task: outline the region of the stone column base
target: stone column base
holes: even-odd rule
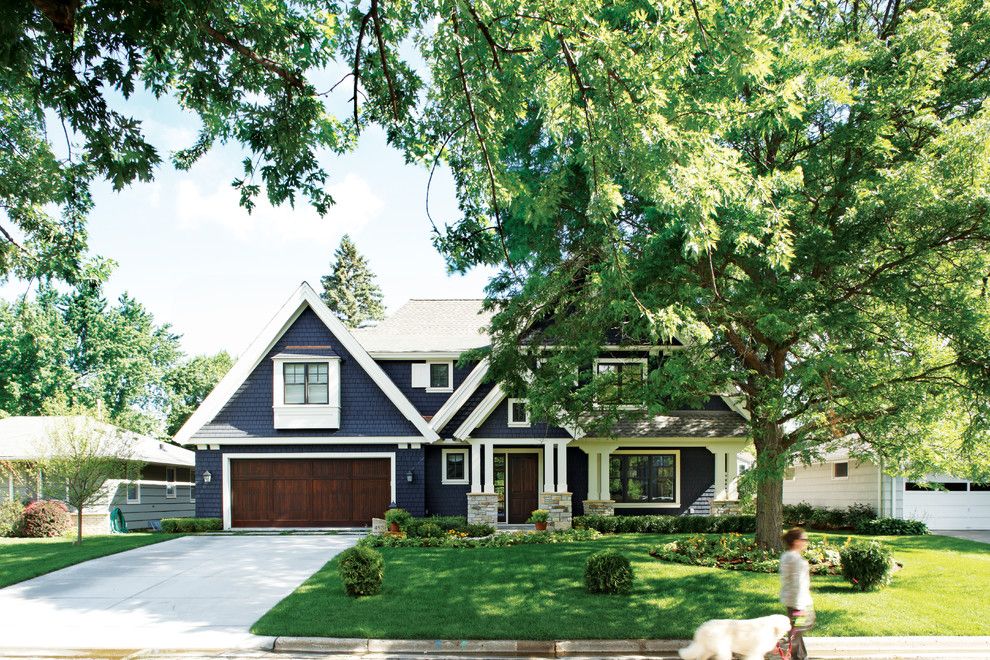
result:
[[[608,516],[615,516],[615,500],[585,500],[583,503],[585,515]]]
[[[548,525],[548,530],[566,530],[571,528],[572,524],[572,494],[568,492],[561,493],[555,492],[545,492],[539,494],[539,508],[549,512]]]
[[[711,515],[738,515],[741,511],[739,502],[736,500],[716,500],[711,503]]]
[[[495,525],[497,523],[498,507],[498,495],[494,493],[467,493],[468,513],[467,518],[469,523],[478,523]]]

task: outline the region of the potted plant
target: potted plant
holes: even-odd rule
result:
[[[527,522],[535,524],[536,531],[545,531],[547,528],[547,522],[549,518],[549,512],[541,509],[533,510]]]
[[[390,532],[395,533],[400,532],[403,527],[407,526],[412,519],[411,514],[406,510],[399,508],[394,508],[386,511],[385,514],[385,519],[389,526]]]

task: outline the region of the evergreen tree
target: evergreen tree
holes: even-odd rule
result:
[[[343,235],[339,246],[335,251],[330,273],[320,279],[323,289],[322,297],[329,307],[348,327],[353,328],[368,320],[380,320],[384,318],[383,295],[375,280],[375,275],[370,269],[367,259],[359,253],[356,246],[348,235]]]

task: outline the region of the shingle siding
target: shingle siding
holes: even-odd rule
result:
[[[452,392],[427,392],[426,388],[415,388],[411,387],[412,377],[412,365],[416,363],[423,364],[426,360],[409,361],[403,360],[382,360],[377,363],[410,401],[420,414],[427,416],[433,416],[451,396]],[[459,367],[455,359],[453,371],[453,388],[455,391],[478,363],[472,363],[465,367]]]
[[[441,447],[427,446],[424,451],[427,480],[425,492],[427,515],[467,515],[467,494],[470,489],[470,485],[442,485],[442,479],[443,471]],[[467,446],[468,452],[468,458],[465,468],[470,472],[470,450]]]
[[[551,438],[572,438],[566,430],[543,422],[533,421],[529,427],[508,427],[508,398],[505,398],[480,426],[470,433],[471,437],[476,438],[532,438],[536,439]]]
[[[311,437],[358,436],[420,436],[419,431],[397,408],[311,309],[307,308],[277,342],[214,419],[193,435],[197,438],[277,437],[290,439],[301,436]],[[273,364],[271,358],[291,346],[317,346],[331,346],[334,353],[340,355],[340,387],[341,409],[340,428],[332,430],[275,430],[273,416]]]

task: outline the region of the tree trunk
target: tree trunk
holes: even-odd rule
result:
[[[83,512],[81,507],[77,507],[77,539],[73,545],[82,545]]]
[[[756,517],[756,542],[759,547],[767,550],[782,551],[783,547],[781,535],[783,524],[783,513],[782,496],[783,484],[780,476],[771,476],[760,481],[757,488]]]

